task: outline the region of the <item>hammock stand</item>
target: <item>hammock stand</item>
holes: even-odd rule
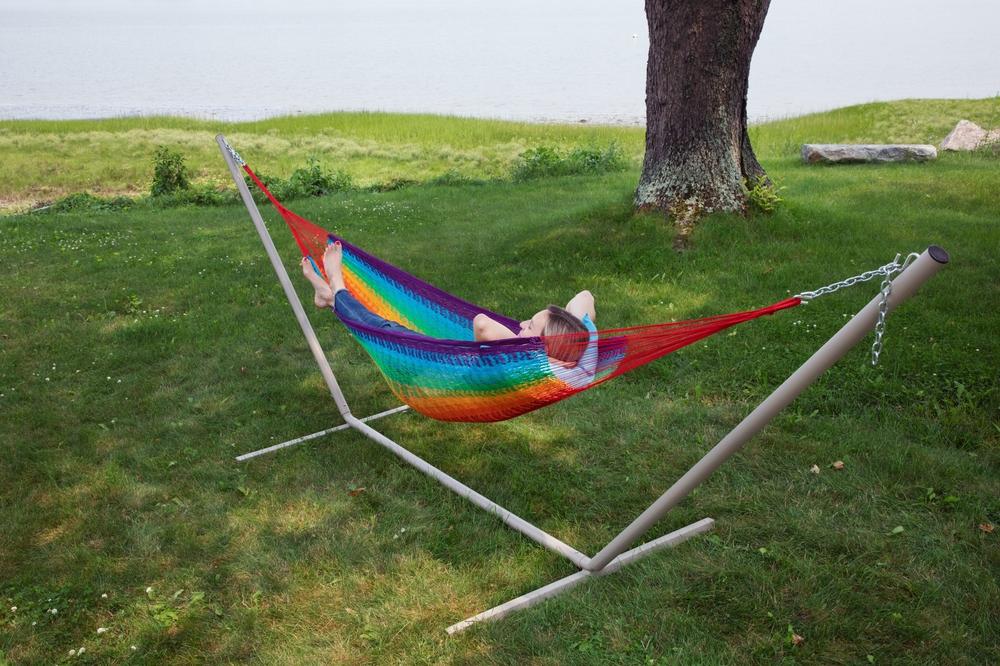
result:
[[[894,279],[746,417],[631,523],[591,558],[480,494],[368,425],[372,421],[405,411],[410,408],[405,405],[360,418],[352,413],[243,177],[242,161],[220,133],[217,142],[304,336],[344,423],[336,426],[235,457],[240,462],[343,430],[353,429],[385,448],[404,461],[547,549],[568,559],[580,571],[447,627],[447,634],[457,633],[479,622],[499,619],[515,611],[530,607],[572,588],[591,577],[609,574],[658,550],[675,546],[712,528],[714,519],[705,518],[635,547],[630,548],[666,514],[770,422],[775,416],[878,325],[883,325],[885,315],[910,297],[950,259],[946,251],[937,246],[930,246],[905,267]]]

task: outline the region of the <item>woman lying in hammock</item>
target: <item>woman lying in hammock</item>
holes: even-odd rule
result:
[[[586,385],[594,378],[598,355],[595,305],[593,295],[585,290],[574,296],[564,308],[552,304],[536,313],[529,319],[522,322],[517,332],[481,313],[473,319],[474,340],[484,342],[519,337],[544,337],[551,368],[556,376],[571,385]],[[412,331],[407,327],[379,316],[365,308],[347,289],[343,278],[342,263],[343,249],[338,241],[328,245],[323,257],[324,267],[329,283],[317,274],[308,258],[302,260],[302,272],[315,289],[314,304],[322,308],[333,307],[338,316],[376,328]]]

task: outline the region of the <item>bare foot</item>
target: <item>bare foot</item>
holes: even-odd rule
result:
[[[328,244],[323,257],[324,264],[324,268],[329,279],[329,285],[333,294],[342,289],[346,288],[343,278],[342,267],[342,247],[341,242],[337,241],[331,244]]]
[[[314,298],[314,303],[317,307],[324,308],[332,306],[334,297],[334,293],[329,284],[315,271],[309,257],[303,257],[301,265],[303,273],[315,289]]]

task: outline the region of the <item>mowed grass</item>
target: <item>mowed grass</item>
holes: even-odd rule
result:
[[[596,293],[601,327],[625,326],[746,309],[883,264],[897,253],[940,243],[953,261],[890,319],[882,364],[869,368],[867,342],[855,349],[659,525],[650,538],[708,515],[717,519],[716,530],[500,622],[447,638],[445,626],[573,572],[573,568],[403,464],[361,436],[345,432],[241,465],[234,454],[334,425],[339,420],[243,207],[13,217],[0,219],[0,447],[0,662],[21,663],[745,663],[994,663],[1000,649],[1000,536],[986,527],[1000,522],[997,331],[1000,164],[992,154],[946,155],[927,165],[801,167],[794,150],[763,149],[765,166],[784,187],[782,208],[769,217],[712,216],[696,230],[690,251],[674,252],[672,228],[656,215],[634,215],[629,204],[638,172],[473,186],[420,186],[387,193],[353,193],[293,202],[294,210],[457,294],[515,316],[587,288]],[[499,424],[440,424],[411,413],[389,417],[377,426],[450,474],[585,552],[594,553],[717,441],[874,294],[871,284],[732,330],[545,410]],[[356,415],[370,414],[396,404],[374,366],[331,314],[309,310]],[[264,211],[288,267],[294,269],[297,251],[275,214]],[[927,127],[913,120],[913,141],[936,131],[939,105],[926,101]],[[844,140],[881,138],[860,119]],[[538,143],[555,144],[562,128],[537,127]],[[243,150],[249,162],[273,172],[267,153]],[[421,135],[398,116],[396,135]],[[809,119],[791,119],[787,131],[798,132]],[[210,178],[226,176],[215,156]],[[956,111],[974,117],[979,102]],[[818,127],[837,123],[814,115]]]

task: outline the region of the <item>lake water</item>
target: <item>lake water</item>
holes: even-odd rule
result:
[[[495,4],[468,0],[285,0],[0,0],[0,118],[79,118],[162,113],[229,119],[250,119],[279,114],[356,109],[427,112],[520,119],[642,123],[647,42],[643,4],[638,0],[507,0]],[[775,0],[752,64],[748,112],[751,118],[779,117],[866,101],[912,97],[984,97],[1000,93],[1000,2],[917,0]]]

